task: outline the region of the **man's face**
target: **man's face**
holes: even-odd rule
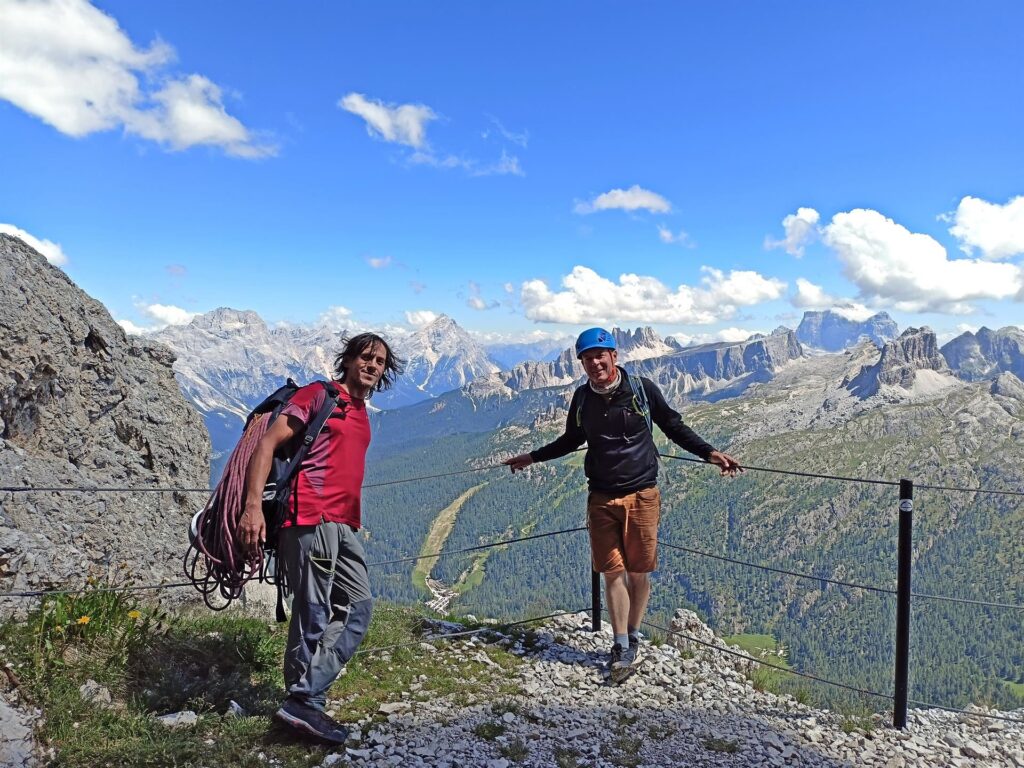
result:
[[[385,371],[386,351],[382,344],[376,343],[366,347],[355,357],[345,363],[345,382],[351,384],[371,389],[377,384]]]
[[[613,383],[617,375],[617,351],[601,348],[595,348],[583,352],[580,358],[588,379],[596,386],[605,387]]]

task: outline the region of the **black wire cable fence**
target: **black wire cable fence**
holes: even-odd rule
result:
[[[844,605],[849,626],[858,625],[854,608],[863,609],[868,594],[888,607],[870,612],[870,623],[892,623],[890,687],[856,685],[828,673],[793,668],[683,635],[686,640],[770,669],[892,705],[894,727],[905,728],[908,704],[960,712],[965,710],[909,697],[911,664],[934,675],[942,671],[925,665],[945,662],[912,654],[912,619],[918,618],[930,628],[946,614],[927,612],[935,606],[985,610],[987,616],[1012,614],[1017,620],[1006,629],[1008,642],[1018,642],[1023,605],[1019,593],[992,584],[960,584],[948,569],[958,561],[954,542],[930,559],[923,555],[929,544],[914,541],[914,484],[905,478],[898,481],[749,466],[747,471],[817,482],[812,499],[842,498],[850,485],[869,486],[876,495],[878,531],[865,542],[889,541],[893,556],[889,575],[873,581],[843,574],[857,573],[859,563],[832,562],[827,551],[819,563],[799,558],[800,564],[782,568],[775,556],[801,547],[785,542],[762,558],[732,556],[743,550],[740,517],[750,513],[727,483],[715,488],[720,497],[709,508],[722,510],[720,524],[712,522],[705,542],[674,542],[670,522],[692,493],[707,493],[707,484],[694,488],[691,479],[666,471],[663,481],[662,555],[655,594],[660,602],[679,604],[679,586],[686,600],[713,618],[723,610],[714,604],[708,582],[692,576],[700,560],[714,565],[717,579],[729,568],[768,574],[786,594],[776,605],[792,604],[797,584],[803,584],[816,599],[835,594]],[[475,476],[500,469],[509,478],[506,466],[488,464],[452,472],[406,477],[367,483],[366,490],[390,489],[389,503],[409,516],[417,494],[395,490],[416,483],[431,483],[438,497],[455,500],[438,515],[435,507],[422,514],[442,527],[430,530],[444,546],[436,549],[420,527],[409,525],[406,538],[386,549],[391,555],[370,562],[377,592],[420,600],[430,581],[450,587],[449,599],[436,605],[441,614],[453,603],[462,611],[474,605],[491,610],[504,603],[506,624],[530,622],[569,612],[556,609],[589,597],[592,630],[601,629],[601,587],[596,573],[588,580],[570,575],[589,572],[589,551],[580,522],[586,496],[581,469],[560,474],[541,471],[539,482],[501,482],[501,493],[510,497],[505,520],[497,519],[491,532],[460,530],[453,525],[459,515],[473,516],[475,500],[496,478]],[[38,487],[2,486],[5,493],[209,493],[208,488]],[[1020,491],[924,484],[931,494],[925,528],[942,526],[943,515],[929,506],[954,494],[1007,498],[1024,496]],[[914,567],[930,576],[929,583],[956,584],[959,594],[936,594],[912,589]],[[515,593],[508,592],[508,580],[497,585],[483,576],[501,557],[504,574],[514,574]],[[38,598],[82,589],[0,591],[0,598]],[[553,605],[544,588],[553,577],[569,590],[559,605]],[[127,586],[133,592],[189,587],[189,581]],[[1024,661],[1019,655],[1004,663],[1004,675],[1024,674]],[[747,605],[767,593],[763,587],[741,593],[740,603]],[[367,547],[372,553],[374,539],[396,534],[375,524]],[[668,635],[682,634],[651,620],[646,626]],[[665,460],[704,463],[690,458],[661,453]],[[864,550],[864,562],[878,563],[877,551]],[[544,553],[530,552],[529,544],[545,540]],[[1021,723],[1024,719],[991,714],[984,716]],[[969,638],[958,652],[972,658]],[[552,529],[535,530],[541,516]],[[476,600],[468,605],[459,597],[471,592]],[[552,509],[562,510],[561,518],[547,514]],[[985,632],[982,621],[975,622],[976,631]]]

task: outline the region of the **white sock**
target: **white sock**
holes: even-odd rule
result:
[[[629,645],[629,639],[627,634],[623,634],[621,635],[615,635],[615,643],[619,644],[621,648],[626,649]]]

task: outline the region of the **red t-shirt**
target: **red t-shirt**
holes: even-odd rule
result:
[[[361,526],[361,490],[365,467],[365,455],[372,437],[364,400],[353,397],[339,387],[339,404],[345,407],[336,408],[311,446],[296,475],[290,514],[284,525],[316,525],[322,522],[335,522],[347,524],[357,529]],[[299,418],[304,424],[313,418],[328,395],[321,384],[315,383],[300,388],[281,413]]]

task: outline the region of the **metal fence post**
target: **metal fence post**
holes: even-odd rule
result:
[[[591,606],[592,618],[592,632],[599,632],[601,629],[601,575],[597,572],[592,570],[592,602]]]
[[[907,710],[909,670],[909,643],[911,612],[911,573],[913,510],[913,481],[901,478],[900,487],[897,574],[897,600],[894,690],[894,702],[893,723],[895,728],[904,729],[907,723]]]

